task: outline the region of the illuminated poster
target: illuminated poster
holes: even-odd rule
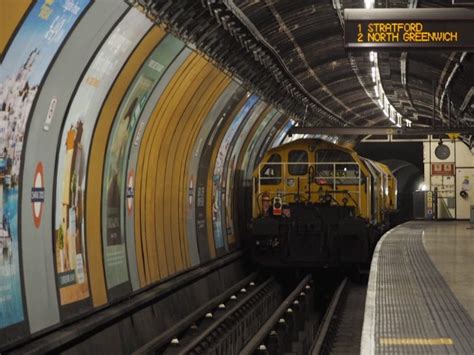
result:
[[[257,96],[251,96],[233,120],[224,137],[220,145],[217,156],[212,179],[212,216],[213,230],[216,249],[222,248],[225,246],[223,237],[222,214],[222,209],[223,193],[225,193],[225,182],[222,175],[223,173],[225,160],[231,143],[236,132],[243,120],[257,101]]]
[[[89,0],[46,0],[37,2],[24,21],[1,64],[0,77],[0,330],[24,320],[20,274],[18,222],[18,194],[23,142],[31,108],[45,73],[52,60],[69,31],[88,4]]]
[[[66,305],[89,298],[88,276],[84,229],[84,203],[86,180],[86,172],[92,135],[99,112],[109,90],[120,70],[132,51],[152,24],[136,10],[132,9],[115,28],[100,49],[84,76],[68,112],[59,144],[59,151],[57,164],[54,251],[56,261],[57,285],[59,292],[61,305]]]
[[[208,235],[208,231],[212,230],[212,222],[208,225],[207,207],[210,202],[208,198],[208,176],[211,169],[211,161],[212,153],[216,144],[218,135],[224,128],[226,124],[226,120],[231,120],[234,112],[246,94],[243,88],[239,86],[235,92],[230,98],[222,97],[218,100],[226,100],[225,106],[220,113],[219,116],[214,118],[214,123],[212,127],[207,133],[207,137],[200,155],[195,187],[195,224],[196,236],[198,244],[199,254],[201,262],[207,260],[213,255],[215,250],[214,243],[209,244]]]
[[[277,111],[273,109],[264,119],[258,127],[251,139],[250,143],[245,153],[242,165],[246,170],[245,175],[245,179],[249,179],[249,169],[251,172],[251,167],[250,163],[254,154],[256,145],[258,140],[262,137],[263,131],[267,128],[270,123],[275,117],[277,115]]]
[[[185,44],[169,34],[151,54],[142,67],[130,87],[122,102],[119,112],[115,118],[108,144],[104,174],[102,208],[102,219],[104,255],[107,285],[109,289],[128,281],[127,272],[127,263],[125,243],[125,220],[127,191],[126,180],[127,176],[126,163],[128,153],[137,123],[150,94],[169,65],[182,49]]]
[[[237,166],[238,158],[245,140],[248,135],[250,130],[262,113],[266,106],[265,104],[256,105],[256,107],[252,113],[241,126],[242,126],[233,140],[231,144],[231,152],[228,152],[222,175],[222,181],[225,181],[223,188],[225,192],[223,196],[224,219],[225,231],[228,244],[234,244],[236,241],[233,217],[234,207],[233,209],[234,200],[233,202],[234,178]]]

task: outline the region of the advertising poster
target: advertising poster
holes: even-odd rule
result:
[[[277,113],[273,108],[267,115],[258,127],[253,136],[252,137],[246,152],[245,153],[243,161],[242,166],[247,168],[246,175],[250,167],[248,163],[252,160],[251,157],[254,153],[257,142],[261,137],[263,132],[267,127],[272,119],[274,118]],[[248,179],[248,175],[244,178]]]
[[[88,162],[89,152],[93,131],[101,106],[114,80],[133,49],[141,39],[150,26],[150,22],[140,13],[132,8],[111,33],[97,54],[84,76],[68,112],[60,138],[57,168],[54,245],[54,253],[56,262],[57,284],[59,291],[61,306],[87,299],[90,295],[88,283],[88,276],[84,229],[84,203],[86,180],[86,170]]]
[[[266,106],[266,105],[262,103],[257,105],[253,111],[242,124],[240,128],[234,136],[231,145],[231,151],[227,153],[227,157],[223,169],[222,180],[225,181],[224,186],[225,192],[223,198],[224,199],[223,204],[224,211],[221,212],[226,216],[222,219],[225,221],[225,230],[227,241],[229,245],[234,244],[236,240],[233,216],[234,208],[233,194],[234,188],[234,180],[237,167],[237,161],[246,137],[248,136],[250,130],[257,120],[258,120]]]
[[[223,177],[224,165],[230,145],[241,123],[258,100],[257,96],[250,96],[240,111],[233,120],[224,137],[220,145],[217,156],[212,179],[212,216],[213,230],[216,249],[219,249],[225,247],[223,233],[222,217],[223,208],[222,203],[225,197],[225,181]]]
[[[210,203],[207,196],[208,185],[208,178],[211,168],[211,158],[220,132],[224,129],[226,121],[233,119],[233,112],[236,111],[246,94],[245,90],[239,86],[230,98],[224,97],[219,99],[226,101],[225,106],[220,113],[216,120],[214,117],[214,122],[211,129],[206,134],[206,138],[199,158],[197,175],[195,185],[195,225],[196,237],[198,242],[199,256],[201,261],[207,261],[214,254],[215,250],[214,243],[210,244],[209,236],[211,235],[212,227],[212,219],[208,226],[208,215],[207,208]]]
[[[183,43],[172,36],[168,34],[147,59],[129,88],[123,100],[118,114],[115,118],[107,149],[103,187],[102,213],[103,223],[103,245],[107,285],[108,290],[127,281],[127,263],[125,243],[125,214],[127,210],[127,177],[126,164],[128,153],[139,118],[151,92],[167,68],[183,47]]]
[[[14,39],[0,66],[0,231],[0,330],[24,320],[24,313],[20,275],[18,221],[18,193],[22,151],[25,132],[31,108],[47,69],[66,36],[88,4],[90,0],[43,0],[37,2],[32,8]]]

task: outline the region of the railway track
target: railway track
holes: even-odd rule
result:
[[[364,317],[365,301],[367,286],[352,282],[345,278],[341,283],[335,292],[323,319],[310,352],[311,355],[328,354],[360,354],[360,342]]]
[[[285,299],[263,325],[260,329],[241,351],[240,354],[281,354],[285,353],[298,354],[307,354],[309,350],[314,333],[316,321],[316,311],[314,301],[314,288],[311,284],[312,278],[310,274],[303,278],[289,295]]]
[[[280,285],[272,276],[261,281],[256,274],[252,274],[225,292],[201,307],[177,324],[173,328],[149,342],[137,350],[135,354],[153,353],[168,354],[187,354],[210,353],[229,354],[236,353],[259,328],[278,305],[281,300],[282,290]]]
[[[308,275],[301,279],[296,286],[288,289],[274,276],[264,278],[260,275],[253,273],[207,303],[200,307],[169,329],[136,350],[133,354],[263,354],[355,354],[360,352],[360,339],[364,313],[366,286],[354,283],[345,278],[334,293],[322,321],[320,322],[321,307],[317,306],[316,300],[323,290],[313,285],[312,276]]]
[[[281,283],[277,281],[275,277],[261,278],[257,274],[253,274],[201,307],[177,324],[173,328],[157,337],[135,351],[135,354],[225,354],[249,354],[260,352],[262,348],[272,351],[292,351],[296,348],[301,348],[295,353],[306,354],[311,344],[310,340],[314,334],[316,327],[310,326],[309,315],[313,314],[314,309],[313,288],[310,284],[312,276],[307,276],[284,298],[285,290]]]

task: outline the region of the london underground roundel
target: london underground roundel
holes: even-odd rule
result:
[[[43,211],[44,197],[44,170],[43,165],[40,161],[36,167],[34,177],[33,186],[31,192],[31,198],[33,217],[35,227],[39,228],[41,223],[41,219]]]
[[[127,210],[129,214],[131,214],[133,206],[134,188],[134,174],[133,170],[131,170],[128,175],[127,182],[127,190],[126,194],[127,204]]]

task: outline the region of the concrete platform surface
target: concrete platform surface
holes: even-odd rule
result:
[[[414,221],[398,226],[385,234],[377,246],[372,263],[367,294],[361,349],[361,354],[474,354],[474,230],[468,222],[426,222]]]

